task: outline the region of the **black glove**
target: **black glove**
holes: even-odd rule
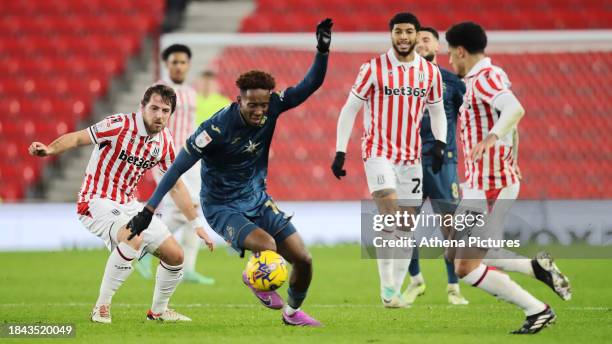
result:
[[[442,141],[436,140],[432,149],[428,151],[428,154],[433,155],[432,170],[434,174],[438,174],[440,171],[443,163],[446,144]]]
[[[322,53],[328,53],[331,41],[331,30],[333,23],[331,18],[326,18],[317,25],[316,30],[317,46],[317,50]]]
[[[343,152],[336,152],[336,154],[333,162],[331,166],[333,173],[337,179],[341,179],[341,177],[346,176],[346,170],[342,169],[345,162],[345,153]]]
[[[127,226],[131,233],[127,239],[130,240],[141,233],[143,231],[148,228],[152,220],[153,212],[146,207],[135,216],[131,219]]]

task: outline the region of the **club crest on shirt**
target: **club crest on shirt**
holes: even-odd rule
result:
[[[195,142],[196,146],[199,148],[203,148],[207,145],[212,141],[212,139],[205,129],[196,137]]]
[[[158,157],[160,153],[160,148],[159,146],[155,146],[152,151],[151,154],[152,157]]]

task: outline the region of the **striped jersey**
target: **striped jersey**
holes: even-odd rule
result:
[[[175,151],[179,151],[184,146],[187,139],[193,132],[195,128],[195,118],[197,93],[195,89],[187,84],[176,84],[171,81],[160,80],[156,83],[166,85],[173,88],[177,97],[177,102],[175,111],[170,117],[168,121],[168,127],[173,138]]]
[[[146,171],[158,165],[160,169],[165,172],[170,166],[174,160],[175,154],[171,135],[168,129],[164,128],[161,132],[153,136],[148,136],[143,117],[141,113],[112,115],[86,129],[95,146],[86,169],[86,174],[79,195],[78,203],[85,203],[94,198],[107,198],[122,204],[132,201],[135,197],[136,187],[140,179]]]
[[[461,125],[460,133],[464,154],[465,174],[469,188],[484,190],[500,189],[513,184],[519,180],[513,167],[512,150],[512,132],[501,138],[496,142],[495,146],[485,153],[479,161],[475,162],[470,159],[470,154],[473,147],[487,136],[499,118],[499,112],[494,108],[493,104],[496,97],[504,93],[510,92],[510,82],[505,72],[500,68],[491,64],[491,58],[484,58],[475,65],[465,77],[466,91],[459,113]]]
[[[420,163],[421,151],[420,125],[425,105],[442,101],[443,94],[441,74],[437,66],[416,54],[413,61],[406,63],[398,61],[392,49],[362,65],[355,83],[352,88],[352,93],[364,101],[364,134],[362,138],[362,157],[366,159],[373,157],[385,157],[395,163],[411,164]]]

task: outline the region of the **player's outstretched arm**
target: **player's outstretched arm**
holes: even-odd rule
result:
[[[58,155],[66,151],[80,146],[89,145],[93,143],[86,129],[79,131],[68,133],[61,136],[48,145],[38,142],[32,142],[28,149],[30,155],[42,157],[49,156]]]
[[[163,198],[176,184],[182,174],[183,174],[197,162],[198,158],[191,155],[182,149],[174,161],[157,186],[153,194],[142,211],[132,218],[127,226],[131,233],[128,240],[131,240],[134,236],[138,235],[148,227],[150,223],[155,210]]]
[[[282,112],[294,107],[302,103],[322,85],[325,78],[328,63],[329,49],[331,41],[331,31],[333,24],[332,19],[328,18],[319,23],[316,28],[317,46],[317,53],[313,63],[303,80],[296,85],[285,90],[282,99]]]

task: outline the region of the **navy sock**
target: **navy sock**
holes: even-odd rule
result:
[[[413,251],[412,258],[409,267],[409,272],[410,276],[415,276],[419,274],[420,273],[419,256],[418,249],[414,246]]]
[[[454,264],[455,263],[451,262],[445,258],[445,262],[447,273],[448,283],[450,284],[454,284],[458,283],[458,278],[455,273],[454,270]]]
[[[306,297],[307,293],[307,291],[299,292],[294,291],[291,286],[288,289],[288,299],[287,301],[288,305],[294,309],[296,309],[300,307]]]

